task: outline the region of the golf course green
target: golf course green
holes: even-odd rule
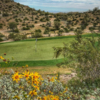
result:
[[[62,61],[63,56],[60,56],[58,59],[54,58],[54,52],[53,47],[62,47],[64,42],[65,43],[68,44],[75,40],[75,36],[64,36],[60,37],[56,37],[46,38],[41,38],[37,39],[37,42],[36,39],[30,39],[19,41],[4,43],[0,43],[0,56],[2,56],[6,59],[9,59],[11,61],[8,66],[10,67],[15,65],[18,66],[22,66],[26,64],[28,64],[30,66],[44,66],[51,65],[49,66],[55,65],[60,62]],[[88,35],[83,35],[83,37],[91,37],[91,34],[86,34]],[[1,59],[0,62],[2,64],[3,64]],[[14,58],[12,61],[12,57]],[[3,54],[6,53],[6,55]]]

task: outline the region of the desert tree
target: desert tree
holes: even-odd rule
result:
[[[16,30],[17,28],[17,23],[15,22],[10,22],[9,24],[8,22],[9,27],[13,32],[15,28]]]
[[[54,26],[58,31],[60,27],[60,25],[61,25],[59,21],[54,21]]]
[[[57,65],[57,66],[61,66],[64,65],[71,68],[74,68],[75,73],[77,73],[77,77],[78,75],[80,81],[84,81],[88,79],[89,80],[95,81],[96,79],[100,79],[100,37],[94,38],[95,34],[90,34],[92,35],[88,38],[86,38],[81,36],[76,40],[72,40],[74,41],[69,44],[64,43],[64,46],[62,47],[54,47],[54,55],[57,59],[61,54],[64,56],[64,61],[58,64]],[[76,37],[78,37],[77,35],[79,34],[76,34]],[[80,41],[81,38],[81,43]],[[98,37],[98,34],[97,35]]]

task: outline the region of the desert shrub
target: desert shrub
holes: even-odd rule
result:
[[[64,32],[64,30],[62,29],[60,29],[59,32]]]
[[[4,14],[3,12],[3,17],[5,17],[9,16],[9,15],[6,11]]]
[[[61,21],[59,20],[61,19],[57,18],[53,21]]]
[[[16,33],[19,33],[19,29],[17,28],[18,29],[14,29],[15,34]]]
[[[3,28],[3,24],[1,22],[0,24],[0,28]]]
[[[40,76],[37,72],[33,73],[28,72],[30,71],[25,71],[23,74],[21,73],[16,72],[12,71],[15,72],[7,75],[3,75],[0,79],[0,98],[3,99],[11,99],[15,100],[18,99],[23,99],[28,100],[28,99],[32,100],[31,99],[35,100],[35,99],[39,100],[42,99],[40,100],[48,99],[55,100],[55,99],[57,100],[70,98],[71,99],[73,98],[74,100],[74,96],[69,92],[67,86],[65,89],[62,84],[62,83],[58,81],[56,77],[51,77],[51,79],[48,75],[47,79],[43,79],[41,75]],[[18,79],[16,78],[18,75]],[[59,93],[60,90],[60,95]],[[2,87],[2,91],[1,89]],[[27,76],[29,77],[26,77]]]
[[[3,40],[0,36],[0,42],[3,41]]]
[[[15,34],[14,33],[10,33],[8,37],[10,39],[14,39],[15,38]]]
[[[61,28],[58,33],[57,32],[58,36],[62,36],[63,31],[64,32]]]
[[[60,26],[61,25],[59,21],[54,21],[54,25],[57,30],[59,30]]]
[[[52,18],[52,16],[49,16],[49,18]]]
[[[22,22],[22,26],[25,26],[27,24],[23,23]]]
[[[49,34],[49,30],[50,31],[48,26],[47,28],[46,26],[44,33],[45,34]]]
[[[0,37],[4,37],[5,36],[1,33],[0,32]]]
[[[56,29],[55,28],[51,28],[50,31],[55,31]]]
[[[22,30],[30,30],[30,27],[23,27]]]
[[[35,27],[34,26],[33,24],[28,26],[31,28]]]
[[[93,27],[89,27],[89,29],[91,32],[96,28]]]
[[[18,19],[16,17],[15,21],[18,22]]]
[[[36,20],[38,20],[37,16],[35,19]]]
[[[74,31],[74,28],[70,28],[70,31]]]
[[[45,16],[46,21],[49,21],[49,17],[47,16]]]
[[[13,17],[13,18],[17,18],[19,16],[16,15],[14,16]]]
[[[28,38],[27,37],[26,35],[21,35],[21,39],[23,40]]]
[[[45,25],[43,24],[40,26],[45,27]]]
[[[22,40],[22,36],[19,34],[15,34],[15,35],[14,39],[13,37],[14,41],[18,41]]]
[[[80,100],[83,100],[81,99],[86,100],[89,98],[91,98],[90,100],[93,98],[91,97],[94,96],[94,99],[92,100],[99,100],[100,98],[99,93],[100,95],[100,84],[99,86],[100,80],[96,80],[95,82],[90,80],[86,80],[81,82],[79,79],[73,79],[68,82],[68,86],[70,90],[70,92],[71,90],[73,94],[76,94],[77,92],[77,96],[80,97]]]
[[[44,19],[42,18],[40,20],[42,23]]]
[[[64,28],[64,26],[61,26],[61,28]]]
[[[33,36],[31,37],[36,38],[42,37],[42,34],[39,32],[35,32]]]
[[[86,25],[81,25],[81,29],[84,30],[86,27]]]
[[[23,22],[21,21],[23,20],[19,19],[20,22]]]
[[[97,27],[95,26],[99,23],[93,23],[93,27]]]
[[[13,22],[9,22],[11,23],[8,23],[10,29],[13,31],[17,28],[17,23]]]
[[[90,38],[82,38],[81,33],[77,32],[76,33],[76,40],[74,41],[69,45],[67,47],[66,43],[63,48],[56,48],[56,49],[54,48],[56,52],[55,55],[55,57],[58,57],[61,52],[63,53],[64,57],[68,58],[65,62],[65,64],[68,64],[71,60],[72,62],[72,58],[75,62],[72,64],[71,62],[70,67],[74,67],[78,77],[79,77],[80,81],[84,80],[89,79],[93,81],[97,80],[95,79],[100,79],[100,55],[99,57],[100,53],[100,40],[99,36],[97,40],[97,37],[96,40],[93,36]]]
[[[35,30],[35,32],[32,36],[33,38],[37,38],[42,37],[41,30],[39,29],[37,30]]]
[[[29,20],[26,16],[24,19],[25,20]]]
[[[46,26],[51,27],[51,22],[47,22],[46,25]]]
[[[100,33],[100,26],[98,26],[98,30]]]
[[[34,22],[37,23],[37,21]]]
[[[69,29],[68,28],[64,28],[65,32],[69,32]]]

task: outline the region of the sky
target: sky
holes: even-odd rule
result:
[[[100,8],[100,0],[14,0],[14,1],[24,5],[26,5],[32,8],[36,8],[34,9],[39,10],[40,9],[45,11],[57,13],[58,12],[82,12],[86,11],[91,10],[96,7]]]

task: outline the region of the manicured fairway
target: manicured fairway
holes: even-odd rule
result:
[[[3,58],[9,59],[7,58],[11,59],[11,57],[14,57],[14,61],[28,61],[43,60],[53,60],[54,52],[53,47],[63,46],[63,43],[67,43],[69,44],[72,40],[73,42],[74,38],[65,38],[64,36],[64,38],[45,39],[37,40],[37,44],[36,41],[32,40],[22,41],[7,43],[4,43],[0,44],[0,55],[3,56],[5,56],[2,54],[6,53],[7,55]],[[60,58],[62,58],[61,55]]]
[[[59,63],[63,61],[62,56],[61,56],[57,59],[54,58],[53,55],[54,57],[54,52],[53,47],[62,47],[63,45],[63,43],[69,44],[70,42],[75,40],[75,36],[65,36],[61,37],[56,37],[46,38],[42,38],[37,40],[37,44],[35,47],[36,41],[35,39],[29,39],[21,41],[6,43],[0,43],[0,56],[2,56],[6,59],[10,59],[10,63],[6,64],[1,61],[3,60],[0,60],[1,67],[13,67],[17,66],[15,67],[25,66],[27,64],[32,67],[39,66],[54,66]],[[87,35],[83,35],[83,37],[91,37],[91,34],[85,34]],[[6,56],[4,56],[4,53],[6,53]],[[14,60],[12,60],[12,57],[14,57]],[[93,36],[97,37],[96,35]]]

